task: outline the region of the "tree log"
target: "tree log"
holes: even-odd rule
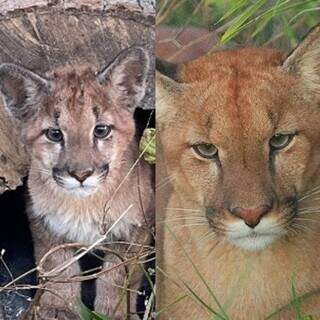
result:
[[[148,49],[152,58],[155,40],[154,27],[155,0],[8,0],[0,2],[0,63],[15,63],[25,67],[37,73],[42,74],[60,65],[90,63],[97,72],[108,64],[120,51],[133,45],[141,45]],[[14,189],[22,183],[22,179],[27,175],[29,161],[14,124],[8,119],[1,101],[0,106],[0,193]],[[154,73],[151,69],[148,82],[149,86],[141,107],[147,109],[154,108]]]

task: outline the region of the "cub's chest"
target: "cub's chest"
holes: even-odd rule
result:
[[[129,241],[131,237],[132,231],[136,228],[141,226],[136,210],[132,209],[115,224],[118,218],[126,208],[125,205],[115,208],[111,208],[108,212],[104,212],[103,205],[96,200],[91,202],[87,199],[87,203],[77,203],[77,205],[71,203],[54,201],[52,203],[37,201],[33,202],[29,209],[30,218],[40,221],[52,236],[62,238],[74,242],[81,242],[91,244],[102,238],[105,232],[112,227],[107,240],[120,240]]]

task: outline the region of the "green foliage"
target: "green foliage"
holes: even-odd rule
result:
[[[219,36],[221,43],[226,43],[232,40],[240,44],[259,45],[270,44],[274,46],[287,49],[292,47],[310,28],[320,22],[320,0],[235,0],[231,1],[211,0],[158,0],[158,8],[157,23],[180,27],[193,26],[206,28],[214,32]]]
[[[303,315],[302,314],[300,303],[298,299],[295,287],[295,280],[293,276],[292,283],[292,299],[291,303],[296,312],[298,320],[303,320],[305,319]]]
[[[226,31],[221,38],[221,42],[225,43],[226,42],[234,37],[242,28],[245,24],[258,10],[260,8],[265,4],[266,0],[259,0],[254,3],[246,8],[242,14],[238,15],[236,20]]]
[[[79,306],[79,313],[81,320],[110,320],[112,319],[108,317],[91,310],[84,305],[81,301],[78,302]]]
[[[197,276],[199,278],[199,282],[203,284],[206,288],[211,298],[213,303],[218,307],[219,311],[214,310],[211,306],[198,295],[188,283],[181,279],[180,280],[183,284],[187,290],[187,291],[192,298],[212,315],[213,320],[230,320],[224,308],[218,299],[210,286],[210,283],[204,277],[200,271],[197,267],[195,263],[191,258],[188,253],[185,249],[183,245],[178,239],[174,233],[169,227],[170,226],[166,225],[165,226],[180,248],[185,258],[189,261],[193,271]]]
[[[146,128],[143,133],[143,135],[140,141],[140,152],[142,152],[145,160],[150,164],[155,164],[156,160],[156,145],[155,138],[156,130],[153,128]]]

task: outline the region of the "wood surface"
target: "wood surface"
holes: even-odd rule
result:
[[[153,57],[155,35],[154,30],[155,8],[155,0],[9,0],[0,2],[0,63],[14,63],[25,67],[37,73],[42,74],[60,65],[89,63],[98,71],[108,64],[120,51],[133,45],[141,45],[148,49],[151,57]],[[16,188],[27,174],[29,161],[23,145],[20,141],[18,131],[6,114],[0,99],[0,193]],[[154,108],[154,76],[153,67],[154,63],[152,58],[152,67],[149,76],[147,94],[141,104],[141,108],[148,109]]]

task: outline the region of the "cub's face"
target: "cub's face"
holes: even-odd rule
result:
[[[144,89],[144,77],[147,60],[145,53],[141,48],[122,57],[123,61],[117,61],[105,70],[97,77],[91,69],[86,67],[61,67],[48,75],[49,80],[40,79],[41,83],[31,84],[26,80],[18,78],[18,83],[22,81],[23,88],[28,95],[23,109],[10,104],[12,85],[18,86],[16,82],[9,87],[11,79],[3,85],[6,102],[9,110],[20,122],[23,138],[30,153],[31,159],[31,171],[32,179],[38,179],[54,191],[66,193],[72,196],[81,197],[91,195],[102,187],[106,179],[108,187],[118,182],[117,177],[126,158],[126,151],[130,149],[135,133],[135,126],[133,116],[133,110]]]
[[[228,52],[200,59],[184,67],[181,78],[185,83],[176,83],[160,75],[158,85],[159,89],[158,110],[158,122],[169,174],[173,176],[175,191],[182,198],[192,202],[198,210],[196,222],[203,217],[213,233],[246,250],[261,250],[283,236],[311,229],[314,219],[317,200],[319,193],[316,188],[320,182],[319,170],[320,156],[320,110],[318,97],[306,88],[303,81],[285,70],[278,53],[248,49],[237,52]],[[196,79],[188,79],[188,72],[198,70]]]
[[[98,85],[92,73],[87,69],[87,75],[80,75],[64,70],[62,74],[57,74],[55,79],[56,85],[52,94],[46,98],[46,106],[33,120],[28,122],[24,129],[25,139],[31,154],[33,174],[40,175],[54,187],[76,196],[85,196],[96,192],[108,176],[110,183],[125,160],[125,152],[131,144],[134,137],[135,127],[132,112],[125,107],[120,107],[116,105],[110,96],[110,91]]]

